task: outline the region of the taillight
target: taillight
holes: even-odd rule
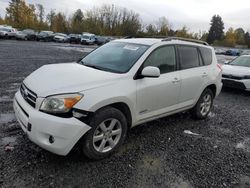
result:
[[[217,67],[220,69],[220,73],[222,70],[222,65],[217,63]]]

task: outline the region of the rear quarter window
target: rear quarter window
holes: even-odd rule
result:
[[[212,50],[208,48],[205,48],[201,47],[199,48],[201,53],[204,64],[205,65],[210,65],[212,62]]]

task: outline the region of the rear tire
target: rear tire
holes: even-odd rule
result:
[[[109,156],[113,153],[121,146],[124,141],[126,137],[127,131],[127,121],[123,113],[119,110],[115,108],[111,107],[105,107],[105,108],[98,110],[95,114],[90,123],[91,129],[84,136],[81,142],[81,147],[84,155],[90,159],[98,160],[105,158]]]
[[[193,117],[193,118],[198,119],[205,119],[208,115],[210,112],[213,105],[213,98],[214,98],[212,90],[207,88],[207,89],[204,90],[195,106],[194,107],[191,112]]]

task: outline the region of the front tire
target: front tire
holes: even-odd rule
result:
[[[207,89],[204,90],[195,106],[192,110],[192,116],[196,119],[205,119],[208,115],[210,112],[213,105],[213,98],[214,98],[212,90],[207,88]]]
[[[127,131],[127,121],[123,113],[119,110],[115,108],[111,107],[105,107],[105,108],[98,110],[95,114],[90,123],[91,128],[83,138],[81,144],[82,150],[84,155],[90,159],[99,160],[107,157],[114,153],[124,141],[126,137]]]

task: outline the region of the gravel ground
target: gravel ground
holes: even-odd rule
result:
[[[117,153],[109,158],[99,161],[90,161],[81,156],[80,152],[76,150],[65,157],[57,156],[38,147],[27,139],[15,120],[12,107],[12,99],[22,80],[33,71],[43,65],[49,63],[70,62],[76,60],[92,49],[88,47],[77,45],[15,41],[2,41],[0,43],[0,165],[0,187],[179,187],[183,188],[194,187],[250,187],[250,93],[234,90],[224,89],[220,95],[214,102],[214,107],[207,120],[197,121],[191,119],[188,112],[179,114],[148,123],[134,128],[130,131],[127,140]],[[190,131],[197,134],[188,134]]]

